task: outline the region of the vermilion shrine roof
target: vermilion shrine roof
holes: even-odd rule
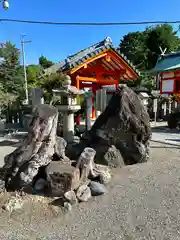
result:
[[[107,38],[89,47],[82,50],[77,53],[67,57],[66,59],[60,62],[45,70],[45,74],[48,74],[57,72],[61,72],[69,70],[76,67],[81,64],[83,63],[90,58],[91,58],[104,51],[109,49],[112,50],[117,53],[117,55],[121,58],[128,64],[130,68],[132,68],[134,72],[138,75],[140,75],[139,71],[136,68],[127,58],[124,54],[121,53],[118,47],[114,47],[110,38],[108,36]]]

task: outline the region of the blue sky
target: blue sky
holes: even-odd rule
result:
[[[139,21],[172,20],[180,20],[179,14],[180,4],[180,0],[150,0],[152,1],[134,0],[125,1],[117,0],[93,0],[89,1],[83,0],[70,1],[52,0],[9,0],[10,6],[9,10],[5,11],[2,7],[0,8],[1,14],[1,18],[5,18],[46,21],[73,22],[118,22]],[[25,45],[26,54],[26,64],[38,63],[38,59],[42,54],[51,60],[56,62],[61,60],[69,54],[72,54],[101,40],[108,36],[110,36],[114,44],[118,45],[121,38],[130,31],[142,30],[147,26],[104,26],[100,27],[82,26],[61,26],[39,25],[29,24],[0,22],[1,29],[0,42],[4,42],[8,39],[19,47],[20,47],[21,34],[27,34],[26,39],[33,42]]]

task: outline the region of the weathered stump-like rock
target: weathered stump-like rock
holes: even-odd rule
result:
[[[24,140],[18,148],[10,154],[5,157],[4,172],[3,177],[6,183],[6,188],[13,190],[25,187],[32,185],[34,177],[38,174],[39,168],[48,165],[52,159],[54,153],[57,152],[56,138],[56,134],[58,117],[58,110],[52,106],[46,105],[39,105],[34,112],[28,135],[26,136]],[[60,150],[58,150],[59,154],[60,156]],[[58,140],[58,144],[61,142]],[[56,146],[56,151],[54,150]]]
[[[105,149],[104,155],[106,154],[106,150],[110,146],[114,145],[116,149],[120,152],[124,160],[124,164],[132,164],[139,163],[147,161],[149,154],[149,143],[151,136],[150,120],[147,112],[141,101],[135,92],[131,88],[124,86],[120,86],[113,95],[107,106],[105,110],[97,119],[88,134],[87,139],[81,140],[80,146],[85,145],[94,148],[98,157],[98,150],[102,151],[102,149],[97,147],[102,143],[108,147],[103,149]]]
[[[60,162],[53,162],[53,161],[47,166],[46,170],[48,185],[49,194],[54,197],[60,197],[64,195],[67,191],[74,190],[78,188],[80,183],[80,173],[79,169],[72,166],[68,164],[63,164]]]

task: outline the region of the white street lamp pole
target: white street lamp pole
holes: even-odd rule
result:
[[[21,42],[22,52],[23,70],[24,68],[24,77],[25,89],[26,103],[27,105],[29,102],[28,91],[27,76],[25,61],[25,56],[24,45],[25,43],[29,43],[31,42],[30,40],[26,41],[24,39],[25,34],[24,36],[23,34]]]

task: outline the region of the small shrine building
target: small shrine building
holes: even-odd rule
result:
[[[180,52],[177,52],[173,53],[167,54],[160,56],[155,66],[151,71],[152,74],[156,74],[157,76],[157,86],[160,90],[160,94],[166,96],[174,94],[180,94]]]
[[[76,86],[78,89],[87,88],[91,88],[94,95],[95,96],[97,90],[101,88],[105,85],[113,85],[118,87],[121,80],[136,80],[139,75],[138,71],[126,57],[121,52],[120,54],[119,48],[113,46],[111,39],[108,36],[106,39],[76,53],[76,54],[69,56],[64,60],[60,62],[45,70],[45,74],[49,74],[59,72],[70,75],[72,81],[72,85]],[[92,109],[92,119],[96,118],[95,117],[95,107],[93,103]],[[93,98],[93,102],[94,104],[94,96]]]

